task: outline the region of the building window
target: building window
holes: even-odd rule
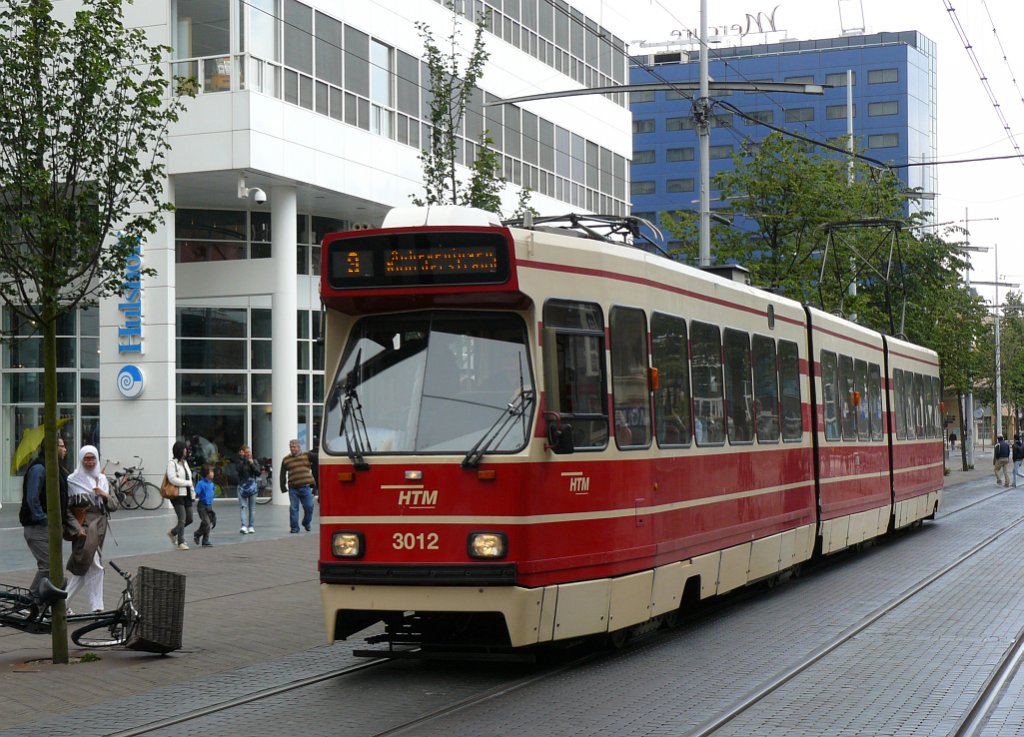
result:
[[[748,114],[749,117],[744,119],[744,125],[767,124],[773,124],[774,120],[773,111],[769,110],[763,111],[750,111]]]
[[[727,144],[723,145],[710,146],[709,151],[709,155],[711,159],[724,159],[731,158],[734,148],[732,144]]]
[[[271,213],[238,211],[177,209],[175,213],[176,245],[176,263],[187,263],[264,258],[271,257]]]
[[[709,117],[709,127],[713,128],[718,127],[729,127],[733,126],[733,116],[730,114],[716,114]]]
[[[785,122],[789,123],[798,122],[808,122],[814,120],[814,108],[796,108],[785,110]]]
[[[694,161],[694,147],[685,147],[683,148],[671,148],[666,150],[666,160],[670,162]]]
[[[898,82],[898,69],[881,69],[879,70],[869,70],[868,75],[868,83],[870,84],[889,83]]]
[[[633,133],[650,133],[655,131],[655,121],[652,119],[633,120]]]
[[[847,116],[847,105],[843,104],[841,105],[834,105],[826,106],[826,119],[832,120],[835,119],[845,119]],[[856,105],[854,105],[853,112],[854,116],[856,116]]]
[[[869,103],[868,112],[868,116],[884,116],[897,115],[899,111],[898,101],[887,101],[881,102]]]
[[[645,195],[654,194],[656,190],[655,181],[631,181],[631,195],[635,196],[640,195]]]
[[[814,84],[814,79],[813,75],[800,75],[798,76],[785,77],[784,81],[789,84]]]
[[[684,117],[674,117],[666,119],[666,130],[671,132],[674,131],[693,130],[695,125],[693,118],[689,116]]]
[[[897,133],[881,134],[868,136],[868,149],[890,148],[899,146],[899,137]]]
[[[665,97],[666,101],[691,100],[694,92],[682,90],[667,90]]]
[[[680,178],[676,179],[669,179],[666,183],[666,193],[672,193],[693,192],[695,185],[694,178]]]
[[[629,93],[630,97],[630,104],[653,102],[655,101],[655,92],[651,89],[646,91],[634,91]]]
[[[634,151],[632,163],[635,164],[650,164],[655,163],[655,150],[641,150],[639,151]]]
[[[846,71],[841,73],[836,73],[826,74],[825,84],[834,87],[847,87],[847,75]],[[856,72],[853,72],[851,76],[854,86],[856,83]]]

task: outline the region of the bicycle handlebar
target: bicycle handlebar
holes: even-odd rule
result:
[[[128,578],[128,574],[125,573],[114,561],[108,560],[109,565],[119,574],[124,578]]]

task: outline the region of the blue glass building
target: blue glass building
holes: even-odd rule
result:
[[[936,160],[936,54],[934,42],[915,31],[910,31],[710,49],[709,76],[717,82],[754,82],[763,81],[830,85],[823,94],[715,92],[712,100],[728,103],[758,120],[798,133],[808,138],[845,146],[847,127],[847,70],[853,73],[853,134],[862,153],[878,160],[900,164]],[[699,196],[698,140],[692,116],[691,92],[667,91],[632,93],[634,157],[632,162],[631,189],[633,214],[658,222],[662,213],[697,209]],[[732,154],[767,137],[771,129],[715,105],[712,110],[710,176],[733,165]],[[630,83],[698,82],[698,48],[694,45],[660,46],[657,53],[634,57]],[[934,164],[898,169],[905,186],[922,192],[920,209],[931,210],[936,185]],[[712,182],[712,209],[720,205]]]

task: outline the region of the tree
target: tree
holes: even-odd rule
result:
[[[483,44],[483,33],[487,26],[488,15],[481,15],[476,22],[472,48],[463,65],[459,45],[461,34],[458,17],[452,9],[452,31],[446,39],[448,51],[442,53],[429,26],[421,21],[415,24],[424,45],[424,56],[429,76],[429,105],[430,139],[420,156],[423,174],[425,195],[411,199],[418,206],[448,204],[475,207],[501,214],[500,193],[507,181],[500,175],[501,156],[490,147],[493,142],[484,129],[475,145],[462,140],[468,104],[479,91],[476,86],[482,75],[484,66],[490,55]],[[457,166],[462,145],[475,149],[469,183],[460,182]]]
[[[70,25],[54,19],[51,0],[9,0],[0,14],[0,263],[0,298],[15,315],[35,322],[43,340],[45,442],[48,510],[60,510],[56,445],[57,421],[56,343],[57,318],[79,307],[122,292],[126,264],[145,235],[152,233],[172,205],[164,201],[164,162],[169,124],[177,120],[184,103],[180,96],[169,99],[161,62],[169,47],[148,45],[144,30],[124,28],[122,0],[86,0]],[[49,515],[50,579],[63,585],[60,514]],[[68,662],[67,632],[64,605],[59,604],[53,615],[53,661]],[[178,93],[191,94],[195,86],[182,81]]]

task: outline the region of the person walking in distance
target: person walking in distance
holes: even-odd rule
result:
[[[1021,471],[1021,465],[1024,460],[1024,443],[1020,434],[1016,434],[1012,448],[1013,478],[1013,487],[1017,487],[1017,479],[1020,473],[1024,478],[1024,472]]]
[[[37,564],[37,570],[29,588],[34,598],[38,597],[40,583],[49,576],[48,520],[46,490],[46,471],[43,451],[41,447],[38,455],[32,460],[24,475],[21,506],[19,510],[19,520],[23,527],[25,541]],[[62,466],[67,450],[63,438],[57,437],[57,446],[59,481],[59,493],[61,505],[62,527],[68,529],[67,508],[67,473]]]
[[[186,449],[186,442],[178,440],[172,445],[172,457],[169,462],[166,471],[168,481],[178,488],[178,495],[170,500],[177,516],[178,524],[167,533],[173,545],[180,550],[189,550],[184,538],[184,531],[193,521],[192,507],[193,501],[192,497],[194,489],[190,468],[185,457]]]
[[[1010,479],[1009,468],[1011,453],[1011,449],[1009,444],[1001,434],[997,439],[993,454],[994,470],[997,485],[1001,484],[1005,487],[1010,487]],[[1002,482],[999,480],[1002,476]]]
[[[257,490],[257,480],[260,474],[260,467],[253,459],[251,450],[248,445],[242,445],[239,451],[239,456],[236,466],[238,478],[238,497],[240,508],[240,534],[254,534],[254,521]]]
[[[306,532],[310,531],[314,505],[313,492],[316,482],[312,473],[308,453],[302,452],[298,439],[292,439],[289,443],[289,454],[282,460],[279,475],[281,492],[290,494],[290,533],[299,533],[299,523],[298,512],[300,503],[304,511],[302,525]]]

